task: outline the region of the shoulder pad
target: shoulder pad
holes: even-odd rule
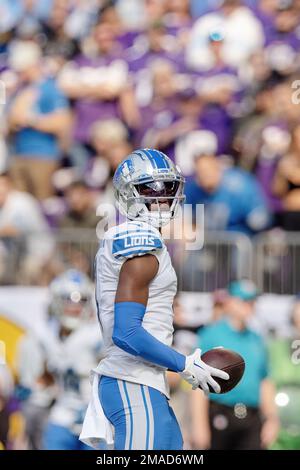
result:
[[[127,227],[124,231],[121,230],[114,235],[112,246],[112,253],[115,258],[130,258],[143,255],[163,248],[163,243],[159,232],[155,231],[147,225],[132,225],[131,227]]]

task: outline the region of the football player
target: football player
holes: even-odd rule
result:
[[[101,339],[93,317],[94,311],[94,286],[87,276],[79,271],[71,269],[65,272],[52,281],[50,285],[50,314],[45,333],[38,338],[29,333],[21,345],[19,366],[22,386],[27,388],[27,399],[24,405],[24,409],[27,419],[27,429],[30,439],[32,448],[44,448],[48,450],[77,450],[87,448],[78,439],[89,397],[89,369],[96,366],[101,356]]]
[[[184,201],[183,191],[184,179],[179,170],[165,154],[156,150],[144,149],[133,152],[117,168],[113,180],[118,208],[128,219],[125,223],[109,229],[106,233],[96,257],[95,268],[98,315],[103,333],[105,356],[97,368],[99,388],[99,402],[106,418],[114,428],[114,449],[182,449],[183,443],[180,429],[173,411],[169,405],[169,392],[166,376],[167,369],[177,372],[195,388],[200,387],[207,393],[209,384],[218,394],[220,387],[213,377],[228,379],[228,374],[202,363],[199,349],[187,357],[172,349],[173,319],[172,303],[177,290],[177,279],[165,244],[162,238],[160,229],[174,217],[180,204]]]

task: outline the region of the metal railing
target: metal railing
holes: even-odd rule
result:
[[[185,249],[185,244],[181,242],[168,241],[168,247],[177,273],[179,289],[187,291],[209,292],[226,286],[230,280],[242,278],[254,278],[261,292],[284,294],[297,294],[300,290],[300,233],[290,233],[279,231],[272,231],[257,236],[252,239],[240,233],[224,232],[206,232],[202,249],[189,251]],[[94,229],[65,229],[44,233],[32,233],[17,239],[0,239],[0,285],[46,285],[57,274],[65,269],[72,267],[82,270],[92,276],[94,259],[100,242]]]
[[[16,284],[27,285],[47,285],[53,277],[64,270],[73,267],[92,275],[94,259],[99,245],[99,240],[98,240],[94,229],[63,229],[50,232],[32,232],[17,238],[6,239],[0,239],[0,284],[5,285],[12,285]]]
[[[232,279],[248,278],[252,277],[253,246],[249,238],[241,233],[217,232],[208,232],[205,234],[203,247],[199,250],[185,251],[183,246],[176,254],[176,249],[173,257],[175,268],[177,272],[179,289],[186,291],[191,291],[210,292],[216,289],[224,288]]]
[[[281,294],[296,294],[300,292],[300,233],[296,232],[285,232],[276,230],[257,236],[253,241],[254,246],[253,277],[262,292]]]

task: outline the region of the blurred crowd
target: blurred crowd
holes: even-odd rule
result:
[[[295,0],[92,0],[88,2],[81,0],[0,0],[0,49],[1,111],[0,121],[0,254],[0,278],[7,283],[6,265],[12,249],[23,254],[20,279],[33,283],[45,283],[60,271],[61,260],[54,256],[51,235],[56,228],[95,229],[101,217],[96,217],[96,207],[113,205],[112,174],[119,163],[133,148],[154,147],[166,152],[181,168],[187,180],[185,201],[193,207],[204,202],[206,229],[240,232],[249,236],[276,227],[292,232],[300,230],[300,124],[297,80],[300,68],[300,2]],[[82,270],[84,262],[74,247],[72,259]],[[27,241],[29,232],[40,232],[39,243]]]

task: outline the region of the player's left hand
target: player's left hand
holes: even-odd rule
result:
[[[221,378],[225,380],[229,380],[229,375],[223,371],[207,365],[206,363],[201,360],[201,349],[196,349],[192,355],[186,357],[186,367],[180,374],[182,378],[192,385],[193,390],[197,389],[199,386],[207,396],[209,393],[209,384],[216,393],[220,393],[221,389],[219,384],[214,380],[213,376]]]

